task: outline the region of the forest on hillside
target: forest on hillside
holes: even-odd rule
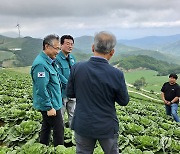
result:
[[[137,56],[131,56],[125,57],[118,61],[112,63],[113,65],[117,65],[117,66],[122,68],[126,70],[141,68],[145,68],[151,70],[157,71],[159,73],[156,75],[162,76],[167,75],[171,73],[174,73],[179,74],[180,72],[180,65],[179,65],[172,63],[171,64],[167,62],[159,60],[157,60],[154,58],[144,55],[139,55]]]

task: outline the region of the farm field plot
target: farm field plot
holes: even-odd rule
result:
[[[75,144],[73,132],[69,128],[65,128],[65,146],[59,146],[55,148],[51,144],[47,146],[38,143],[40,127],[42,118],[40,113],[32,108],[32,85],[30,75],[7,70],[0,70],[0,71],[0,154],[67,154],[71,154],[75,153]],[[180,124],[175,122],[169,117],[165,115],[164,105],[158,102],[146,98],[137,94],[130,93],[130,101],[127,107],[123,107],[116,105],[117,114],[120,125],[118,142],[119,146],[119,152],[123,154],[176,154],[180,153]],[[97,143],[94,153],[97,154],[104,154]]]
[[[141,87],[144,89],[150,91],[152,90],[156,92],[160,93],[160,90],[163,84],[164,83],[168,81],[168,76],[157,76],[157,72],[156,71],[148,70],[132,70],[134,71],[126,72],[125,75],[126,82],[133,85],[133,84],[135,81],[136,80],[142,78],[140,77],[144,77],[147,83],[147,86]],[[176,83],[180,84],[180,79],[176,81],[178,82]],[[179,74],[178,76],[180,76]]]
[[[11,57],[14,56],[14,54],[10,52],[0,50],[0,61],[4,61],[2,60],[7,59],[13,58]]]
[[[28,66],[24,67],[18,67],[18,70],[17,67],[11,68],[6,68],[6,70],[10,70],[11,71],[25,74],[30,75],[31,66]]]

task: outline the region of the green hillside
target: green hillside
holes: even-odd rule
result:
[[[6,38],[5,40],[4,38],[4,43],[2,44],[0,44],[0,48],[9,48],[7,49],[16,48],[21,48],[22,45],[24,41],[24,38]]]
[[[152,70],[148,70],[140,69],[138,70],[133,70],[127,71],[123,74],[125,74],[125,78],[127,83],[133,85],[135,81],[141,78],[142,77],[144,77],[147,84],[148,85],[146,85],[142,88],[149,91],[154,91],[159,93],[161,88],[163,84],[163,83],[167,82],[169,78],[168,77],[169,74],[165,76],[157,76],[158,72]],[[179,80],[178,78],[177,82],[180,86],[180,78]],[[177,75],[180,77],[180,74]]]
[[[158,60],[154,58],[147,56],[143,55],[139,55],[137,56],[131,56],[123,58],[120,60],[111,64],[115,65],[119,65],[117,66],[120,67],[126,70],[141,68],[144,68],[156,71],[158,72],[158,75],[167,75],[171,73],[180,73],[180,65],[175,64],[171,63],[171,64],[167,62]]]
[[[78,49],[75,47],[74,46],[72,53],[74,56],[77,62],[84,60],[88,60],[89,58],[92,54],[92,52],[90,53],[85,53],[79,49]]]
[[[122,58],[122,57],[126,57],[132,55],[146,55],[154,58],[160,60],[165,61],[171,63],[172,61],[177,64],[180,64],[179,58],[170,54],[165,54],[157,51],[151,50],[143,49],[136,47],[125,45],[119,42],[118,42],[115,48],[115,55],[111,60],[111,62],[114,62]],[[92,54],[92,50],[91,47],[93,43],[93,37],[91,36],[83,36],[81,37],[75,38],[75,48],[80,50],[82,54],[83,53],[88,54]]]
[[[91,48],[93,43],[93,39],[95,39],[91,36],[81,36],[83,37],[79,37],[75,38],[75,42],[74,47],[80,50],[81,50],[82,53],[90,54],[92,52],[92,48]]]
[[[11,59],[14,55],[12,52],[2,51],[0,49],[0,61],[2,61],[6,59]]]
[[[21,46],[22,50],[20,51],[16,51],[14,52],[19,62],[19,66],[27,66],[32,65],[32,63],[33,61],[40,51],[42,51],[42,40],[40,39],[29,38],[25,38],[23,44]]]
[[[77,62],[82,61],[88,60],[91,56],[93,54],[87,54],[76,51],[75,51],[71,54],[73,54]]]
[[[29,37],[19,38],[12,38],[1,36],[0,37],[0,51],[2,51],[3,51],[3,56],[1,52],[0,66],[4,67],[23,66],[30,66],[35,58],[42,49],[42,39],[38,39]],[[118,43],[115,49],[116,50],[115,54],[111,60],[110,63],[115,62],[120,60],[118,59],[122,59],[122,57],[126,57],[134,55],[146,55],[153,58],[171,63],[172,62],[179,64],[180,64],[179,58],[174,56],[174,57],[167,55],[161,53],[157,51],[148,50],[144,50],[139,48],[127,46],[120,43]],[[93,37],[91,36],[84,36],[76,38],[75,39],[75,47],[72,53],[73,53],[77,60],[78,61],[87,60],[92,55],[92,51],[91,47],[93,42]],[[21,49],[19,50],[12,50],[14,49]],[[10,52],[12,53],[14,54],[10,54]]]
[[[1,55],[0,62],[0,66],[6,67],[21,66],[30,66],[35,58],[39,53],[42,49],[42,39],[38,39],[29,37],[21,38],[12,38],[1,36],[0,37],[0,57]],[[86,60],[90,57],[91,54],[90,53],[86,53],[77,48],[74,48],[73,50],[73,54],[77,60],[77,61]],[[13,48],[20,48],[21,50],[14,51]],[[12,60],[11,58],[13,58],[13,62]],[[82,39],[79,40],[80,42]],[[77,40],[77,45],[78,43],[78,41]]]
[[[125,51],[124,53],[124,51],[120,53],[121,58],[122,57],[126,57],[134,55],[136,56],[139,55],[146,55],[150,57],[152,57],[158,60],[165,61],[169,63],[173,63],[172,62],[176,64],[180,64],[179,58],[178,56],[174,56],[170,54],[166,53],[167,54],[163,53],[157,51],[151,50],[137,49],[136,47],[136,50]]]
[[[170,52],[171,54],[178,55],[180,58],[180,39],[179,41],[169,44],[161,48],[161,51],[168,52],[166,53]]]
[[[176,47],[178,47],[177,49],[179,50],[179,48],[180,46],[179,45],[177,46],[175,45],[176,44],[176,42],[179,42],[180,41],[180,34],[172,35],[171,36],[148,36],[148,37],[139,38],[139,39],[133,39],[133,40],[120,40],[118,42],[120,42],[129,46],[134,46],[134,47],[142,48],[142,49],[158,50],[164,53],[164,52],[167,52],[167,51],[170,52],[172,54],[173,53],[173,54],[176,53],[176,55],[180,56],[180,52],[176,52]],[[176,46],[174,49],[174,45]],[[168,49],[169,48],[169,49]]]
[[[0,61],[3,67],[21,66],[26,66],[31,65],[34,59],[40,51],[41,49],[42,51],[42,40],[40,39],[35,39],[30,37],[20,38],[12,38],[1,36],[0,37],[0,49],[1,53],[3,50],[3,57],[1,57]],[[14,50],[17,49],[19,50]],[[5,57],[6,56],[8,57]]]

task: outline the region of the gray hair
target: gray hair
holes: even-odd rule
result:
[[[59,38],[60,39],[58,35],[53,34],[49,34],[51,35],[48,35],[44,38],[43,43],[43,51],[45,49],[45,45],[48,44],[49,45],[53,45],[53,40],[58,40],[59,42]]]
[[[101,53],[106,54],[113,50],[116,44],[116,38],[112,33],[103,31],[98,33],[97,33],[94,38],[94,50],[97,52]]]

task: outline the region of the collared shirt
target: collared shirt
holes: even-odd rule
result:
[[[47,111],[53,108],[56,110],[58,110],[62,107],[62,103],[60,86],[61,82],[57,72],[54,66],[52,65],[54,61],[50,58],[43,52],[41,52],[36,58],[33,63],[32,66],[31,71],[31,75],[33,82],[33,105],[37,110],[46,111]]]

